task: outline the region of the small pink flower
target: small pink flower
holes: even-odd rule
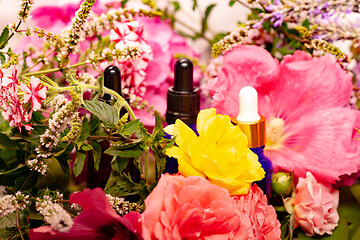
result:
[[[248,194],[241,196],[237,196],[233,197],[237,204],[241,213],[245,215],[249,219],[251,226],[246,232],[246,239],[249,240],[253,239],[254,240],[260,239],[273,240],[280,240],[281,231],[280,228],[281,227],[280,223],[277,219],[277,215],[273,206],[267,204],[267,198],[259,187],[255,183],[250,189]],[[237,233],[235,239],[239,239],[244,233],[244,229],[240,229]]]
[[[241,219],[237,213],[237,207],[227,190],[212,184],[201,177],[197,176],[193,176],[186,178],[182,176],[165,174],[160,179],[156,187],[145,201],[146,209],[142,216],[142,235],[145,240],[156,239],[169,240],[194,239],[233,239],[234,233],[241,224],[249,226],[249,222],[240,222]]]
[[[46,97],[47,88],[41,85],[40,81],[39,79],[32,76],[30,80],[30,86],[28,86],[22,83],[21,84],[20,89],[25,92],[23,102],[26,103],[30,101],[31,101],[33,111],[36,111],[41,108],[41,100],[44,100]]]
[[[295,219],[295,227],[299,226],[304,230],[307,235],[312,236],[316,233],[320,235],[326,234],[332,234],[332,230],[338,225],[339,217],[337,210],[339,202],[339,191],[332,189],[329,183],[326,185],[318,182],[310,172],[307,171],[306,178],[299,178],[299,181],[296,187],[296,192],[292,202]],[[287,201],[292,201],[288,199]]]
[[[58,240],[62,239],[77,240],[103,240],[112,239],[121,240],[136,239],[140,240],[141,238],[139,234],[140,228],[139,221],[140,213],[134,212],[129,213],[122,217],[115,212],[109,202],[103,190],[99,188],[93,189],[85,189],[84,191],[71,194],[70,199],[70,203],[75,203],[80,205],[83,211],[74,219],[74,223],[70,231],[66,233],[54,231],[50,226],[45,226],[33,229],[30,230],[30,239],[35,240],[39,239]]]

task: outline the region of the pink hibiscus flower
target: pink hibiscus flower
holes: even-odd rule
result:
[[[84,191],[71,194],[70,199],[70,203],[75,203],[80,205],[83,211],[74,219],[74,223],[71,229],[66,233],[54,231],[50,226],[45,226],[33,229],[30,232],[29,237],[34,240],[39,239],[58,240],[62,239],[87,240],[92,240],[111,239],[115,240],[142,239],[139,234],[140,227],[139,222],[140,213],[134,212],[129,213],[122,217],[115,212],[107,199],[103,190],[99,188],[93,189],[85,189]]]
[[[220,113],[235,116],[238,112],[238,93],[241,88],[248,85],[255,87],[259,95],[259,112],[267,118],[267,144],[265,148],[265,154],[272,160],[275,172],[281,170],[294,171],[296,176],[305,177],[307,171],[312,172],[315,177],[321,181],[334,183],[341,175],[350,174],[360,169],[360,142],[355,140],[356,134],[354,127],[360,127],[360,116],[358,111],[350,109],[344,107],[350,98],[352,89],[351,74],[342,69],[336,61],[335,57],[330,55],[314,58],[302,51],[297,51],[292,55],[286,55],[280,64],[264,49],[257,46],[243,45],[235,48],[224,55],[223,66],[217,78],[213,78],[208,84],[209,90],[213,98],[213,105]]]
[[[47,88],[41,85],[40,81],[39,79],[32,76],[30,80],[30,86],[28,86],[22,83],[21,84],[20,89],[25,92],[24,96],[23,103],[27,103],[27,102],[31,101],[32,109],[32,111],[36,111],[41,108],[41,100],[44,100],[46,97]]]

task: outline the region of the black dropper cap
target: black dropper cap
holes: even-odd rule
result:
[[[181,119],[185,123],[189,125],[195,123],[196,123],[196,119],[200,109],[200,98],[199,89],[193,86],[193,64],[189,59],[185,58],[181,58],[176,61],[175,67],[175,73],[174,86],[169,88],[167,95],[167,103],[166,120],[168,124],[174,124],[176,119]]]
[[[117,66],[111,65],[109,65],[104,71],[104,86],[108,88],[113,90],[125,98],[125,99],[129,104],[129,97],[127,96],[124,97],[122,93],[121,84],[121,73]],[[111,101],[111,95],[105,93],[102,99],[106,102],[110,103]],[[125,108],[123,107],[120,111],[120,116],[122,116],[127,112]]]
[[[122,97],[121,88],[121,75],[120,71],[117,67],[113,65],[109,65],[104,71],[104,86],[115,91],[121,95]],[[103,99],[106,101],[110,101],[111,99],[111,95],[107,94],[104,94]]]

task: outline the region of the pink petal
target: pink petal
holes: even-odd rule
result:
[[[341,68],[337,63],[335,57],[331,55],[324,56],[319,58],[313,57],[306,53],[301,51],[297,51],[292,55],[286,55],[280,64],[279,83],[275,89],[271,93],[270,100],[272,107],[272,116],[282,118],[289,121],[294,121],[305,114],[321,109],[336,107],[341,107],[345,105],[350,97],[352,89],[352,78],[351,74]],[[259,105],[262,109],[269,106],[263,106]]]
[[[289,135],[284,142],[284,146],[279,150],[272,150],[266,151],[266,155],[272,160],[274,167],[274,172],[283,169],[289,171],[294,171],[296,176],[305,177],[307,171],[311,171],[316,178],[321,181],[334,183],[338,179],[340,175],[353,173],[359,170],[359,157],[356,159],[346,158],[347,153],[343,143],[351,139],[353,127],[357,116],[355,111],[343,108],[332,108],[316,112],[299,119],[295,122],[285,122],[286,128],[285,132]]]
[[[238,113],[238,94],[241,88],[248,85],[255,87],[259,94],[259,107],[262,100],[262,96],[266,94],[269,90],[273,89],[277,82],[278,67],[279,65],[278,61],[271,56],[266,50],[260,47],[251,45],[241,45],[224,54],[223,63],[223,67],[218,77],[217,81],[208,86],[214,97],[213,105],[218,111],[218,113],[225,114],[231,116],[236,116]]]

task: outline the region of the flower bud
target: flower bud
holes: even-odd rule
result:
[[[290,173],[278,172],[273,175],[272,188],[275,193],[279,195],[286,196],[290,194],[292,192],[294,184],[293,183],[293,173]]]

